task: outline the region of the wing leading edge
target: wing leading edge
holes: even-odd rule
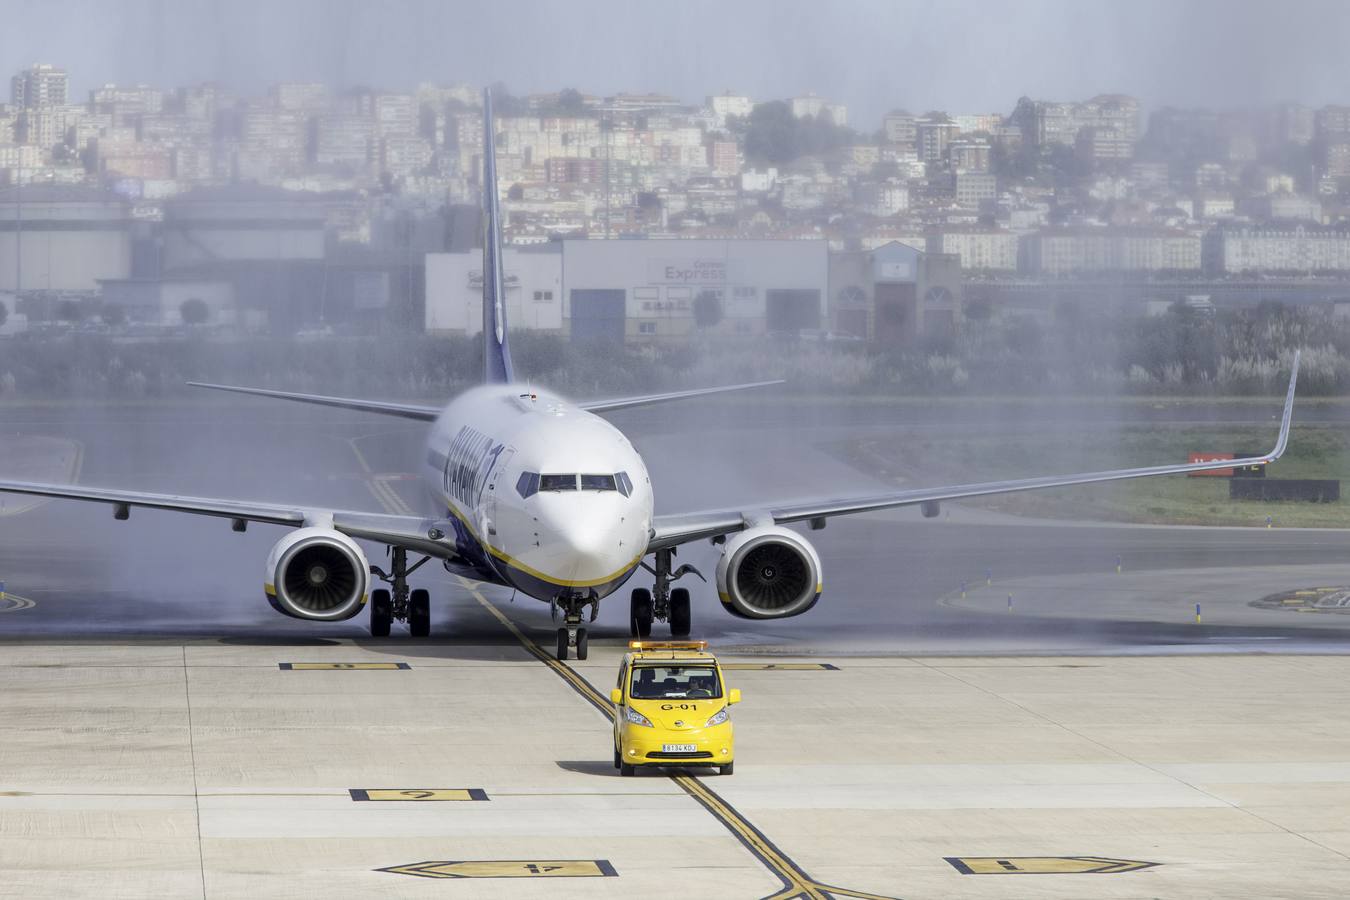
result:
[[[441,407],[367,400],[235,386],[192,382],[188,382],[189,386],[256,396],[287,400],[344,409],[367,412],[422,421],[434,421],[442,411]]]
[[[657,394],[579,402],[575,406],[593,413],[603,413],[611,411],[715,394],[766,387],[786,383],[782,380],[761,381],[763,382],[746,383]]]
[[[101,503],[114,506],[122,519],[132,507],[164,510],[230,519],[239,522],[252,522],[294,527],[309,525],[329,526],[352,537],[401,547],[445,559],[456,559],[453,543],[429,536],[437,530],[445,534],[444,523],[425,518],[349,511],[338,511],[244,501],[175,495],[70,485],[9,481],[0,481],[0,492]]]
[[[1267,464],[1283,455],[1287,447],[1292,417],[1300,354],[1295,353],[1276,444],[1269,453],[1241,459],[1156,466],[918,489],[868,496],[768,504],[748,512],[744,510],[726,510],[655,517],[649,550],[656,551],[691,541],[742,530],[750,518],[762,519],[767,516],[776,524],[786,524],[933,502],[1067,486]]]

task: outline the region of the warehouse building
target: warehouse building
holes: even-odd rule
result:
[[[100,278],[128,278],[132,264],[133,223],[127,203],[120,197],[84,187],[59,185],[27,185],[0,192],[0,290],[27,294],[42,293],[96,292]]]
[[[535,248],[507,248],[503,254],[508,320],[513,328],[537,329],[571,336],[575,340],[608,340],[635,343],[684,340],[697,333],[726,336],[795,333],[826,328],[831,313],[828,304],[829,258],[825,240],[567,240]],[[481,329],[481,251],[427,255],[426,329],[433,334],[472,334]]]
[[[925,253],[900,242],[892,242],[872,250],[833,254],[830,264],[830,291],[832,299],[832,327],[834,331],[894,346],[906,346],[923,336],[951,335],[960,319],[963,301],[963,281],[959,255],[945,253]]]

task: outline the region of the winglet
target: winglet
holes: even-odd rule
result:
[[[502,240],[495,156],[495,136],[491,92],[486,88],[483,93],[483,169],[484,215],[482,288],[483,298],[484,384],[510,383],[515,380],[510,356],[507,329],[505,286],[501,258]]]
[[[1300,363],[1301,351],[1296,350],[1294,355],[1280,429],[1276,445],[1269,455],[1270,459],[1276,459],[1283,455],[1286,449],[1290,433],[1296,387]]]

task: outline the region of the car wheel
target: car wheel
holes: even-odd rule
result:
[[[734,771],[734,762],[723,765],[719,767],[719,776],[731,776]]]
[[[636,767],[632,765],[624,763],[621,763],[620,768],[620,773],[622,777],[630,777],[635,775]]]
[[[614,752],[614,757],[613,764],[615,769],[620,769],[622,765],[621,754],[617,748]]]

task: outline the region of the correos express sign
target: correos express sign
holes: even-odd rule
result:
[[[655,259],[649,261],[649,279],[650,283],[673,284],[725,284],[728,274],[726,260],[717,258],[690,258],[688,259]]]

